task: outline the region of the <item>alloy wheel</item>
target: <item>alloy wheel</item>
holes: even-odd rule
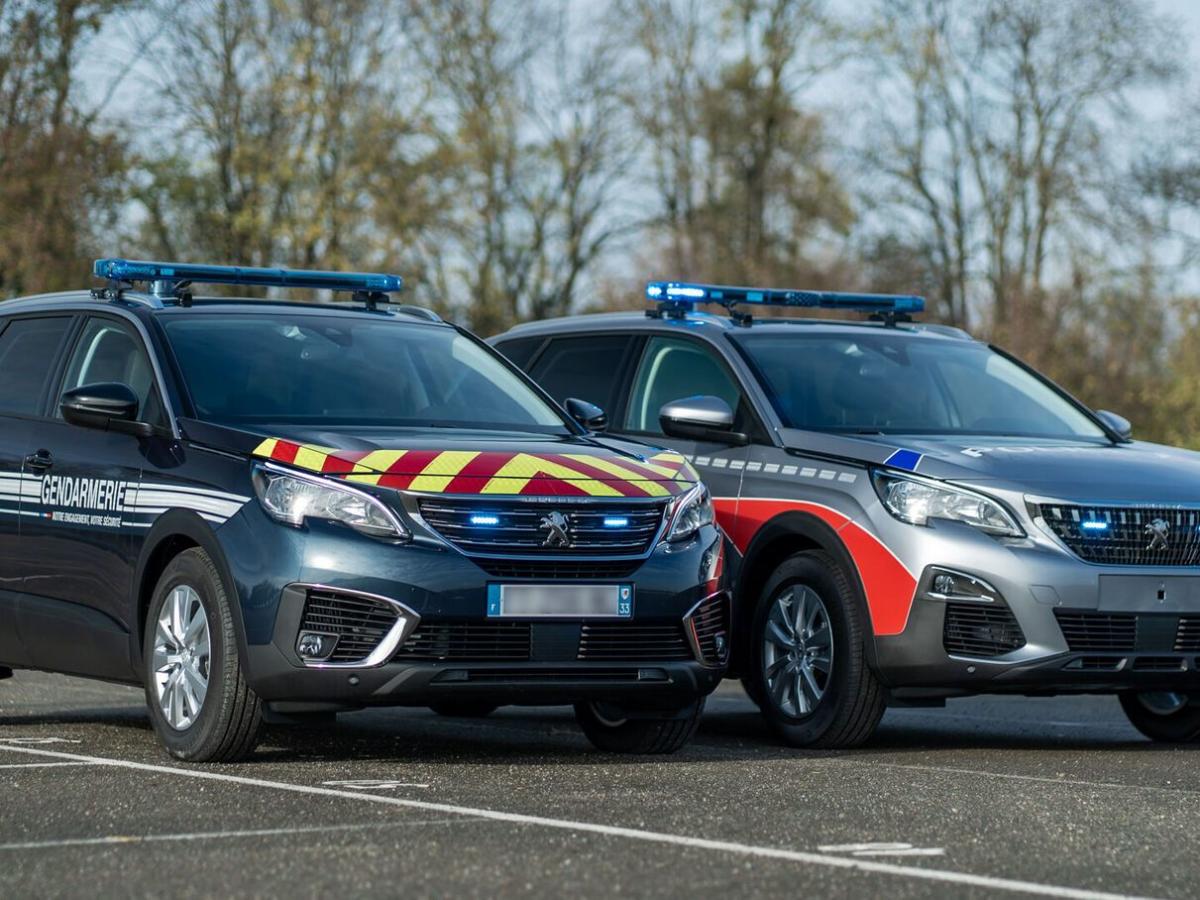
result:
[[[187,585],[180,585],[172,589],[161,608],[156,627],[153,655],[153,669],[157,699],[164,717],[173,729],[183,731],[190,727],[200,715],[208,688],[210,675],[211,643],[208,619],[199,592]]]
[[[762,663],[764,680],[771,702],[782,712],[796,719],[813,713],[829,688],[832,671],[834,649],[831,624],[827,608],[817,592],[807,585],[797,584],[784,587],[772,603],[767,619],[763,643]]]

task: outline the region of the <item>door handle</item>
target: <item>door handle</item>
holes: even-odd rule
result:
[[[25,457],[24,462],[27,467],[36,471],[43,471],[47,470],[53,466],[53,457],[49,451],[42,449]]]

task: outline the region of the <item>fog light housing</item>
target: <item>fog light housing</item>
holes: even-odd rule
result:
[[[926,573],[924,596],[935,601],[962,601],[988,603],[995,603],[1002,600],[1000,593],[991,585],[982,579],[956,571],[932,566]]]
[[[299,656],[307,661],[319,661],[328,659],[333,653],[338,641],[338,635],[309,631],[301,631],[298,637],[296,648]]]

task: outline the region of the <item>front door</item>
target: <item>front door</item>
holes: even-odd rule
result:
[[[33,427],[25,470],[36,478],[38,490],[32,501],[33,515],[23,515],[22,549],[28,561],[23,590],[22,632],[38,666],[59,671],[120,679],[132,677],[128,636],[136,627],[133,582],[138,544],[132,510],[149,441],[126,434],[71,425],[62,418],[55,401],[48,417]],[[162,410],[147,350],[134,327],[117,317],[95,316],[88,319],[75,339],[58,395],[81,385],[116,382],[128,385],[139,398],[139,419],[161,424]]]

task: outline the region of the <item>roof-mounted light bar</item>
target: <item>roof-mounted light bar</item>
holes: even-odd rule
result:
[[[227,266],[130,260],[112,258],[95,260],[93,275],[109,282],[110,287],[147,282],[153,295],[160,297],[178,296],[188,285],[199,283],[330,290],[336,292],[350,292],[363,297],[372,307],[375,302],[388,300],[387,294],[399,292],[404,287],[402,278],[396,275],[376,273],[356,273],[278,268]]]
[[[692,310],[697,303],[713,303],[722,305],[731,310],[738,305],[756,305],[799,308],[835,309],[871,313],[891,321],[906,319],[910,314],[922,312],[925,307],[924,297],[910,295],[870,294],[741,287],[673,282],[648,282],[646,288],[646,298],[659,304],[664,312],[682,314]]]

